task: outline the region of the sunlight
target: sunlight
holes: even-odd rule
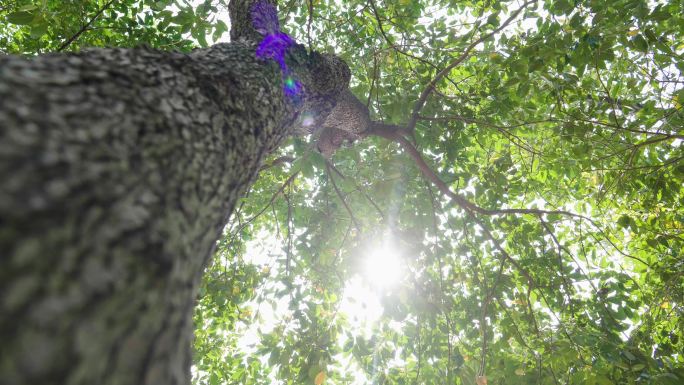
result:
[[[340,305],[340,311],[348,317],[348,321],[353,330],[360,331],[365,337],[370,337],[375,322],[380,318],[383,313],[383,308],[379,298],[367,284],[359,277],[355,276],[347,282],[345,287]]]
[[[382,315],[384,311],[381,301],[386,292],[399,282],[404,272],[399,251],[394,247],[391,239],[387,239],[381,244],[377,244],[375,248],[371,248],[364,254],[361,266],[361,274],[350,278],[345,286],[340,307],[340,311],[349,317],[348,321],[353,328],[368,337],[372,334],[377,321]]]
[[[363,273],[365,277],[371,285],[379,289],[388,289],[400,280],[403,270],[398,250],[392,246],[389,241],[385,241],[380,247],[369,252],[365,260]]]

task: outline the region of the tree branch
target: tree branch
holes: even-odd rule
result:
[[[369,0],[372,9],[379,28],[380,33],[389,46],[394,50],[399,53],[403,55],[419,61],[433,68],[437,68],[436,65],[427,60],[412,54],[403,50],[390,39],[387,35],[385,31],[380,17],[375,4],[374,0]]]
[[[482,36],[474,41],[467,47],[463,53],[454,60],[446,67],[437,74],[428,84],[421,94],[414,106],[407,128],[409,131],[413,131],[418,120],[419,114],[431,92],[435,89],[437,83],[449,73],[454,68],[466,60],[470,56],[470,52],[479,44],[505,28],[529,5],[535,2],[537,0],[531,0],[524,3],[520,8],[515,11],[497,28],[489,33]]]
[[[591,224],[606,240],[617,252],[626,257],[637,261],[651,268],[651,265],[642,259],[624,252],[610,239],[602,228],[592,219],[583,215],[564,210],[525,209],[521,208],[501,209],[487,209],[479,206],[456,193],[450,189],[446,183],[442,181],[439,177],[425,161],[414,145],[410,143],[406,137],[406,130],[402,127],[384,124],[373,123],[372,128],[365,134],[383,137],[392,141],[399,143],[402,147],[412,158],[423,175],[425,177],[436,186],[441,193],[450,198],[457,205],[470,214],[476,213],[489,216],[520,214],[539,216],[555,214],[585,220]]]
[[[458,115],[449,115],[451,116],[439,117],[431,117],[419,116],[418,120],[439,121],[448,121],[455,120],[470,124],[475,124],[496,129],[498,131],[506,137],[517,147],[541,157],[542,153],[533,147],[524,140],[511,132],[511,129],[528,125],[546,123],[555,121],[550,119],[519,123],[509,126],[495,124],[480,120],[465,117]]]
[[[284,163],[290,163],[295,161],[295,158],[290,156],[282,156],[275,159],[269,163],[265,165],[263,165],[258,171],[262,171]]]
[[[373,127],[369,134],[383,137],[392,141],[399,143],[402,147],[415,162],[422,174],[429,180],[445,195],[452,199],[452,201],[464,210],[490,216],[494,215],[525,214],[535,215],[554,214],[563,215],[583,219],[594,223],[589,217],[563,210],[525,209],[521,208],[507,209],[487,209],[480,207],[452,191],[429,166],[415,147],[402,134],[406,130],[392,129],[390,124],[383,127]]]
[[[284,192],[285,188],[293,182],[295,178],[299,173],[299,170],[293,173],[280,187],[272,196],[268,203],[258,212],[250,218],[243,223],[235,232],[239,232],[250,223],[252,222],[265,212],[274,202],[278,195]]]
[[[241,40],[250,42],[256,44],[261,41],[263,37],[254,27],[253,20],[252,10],[255,4],[262,2],[265,5],[269,4],[275,7],[277,2],[274,0],[230,0],[228,6],[229,16],[231,24],[230,37],[231,41],[236,41]],[[266,18],[269,15],[261,15]]]
[[[351,220],[359,233],[361,229],[351,209],[346,202],[341,192],[338,188],[335,181],[330,168],[330,164],[326,163],[326,167],[330,180],[335,191],[342,203],[349,215]]]
[[[103,5],[91,18],[79,31],[61,45],[57,50],[57,52],[60,52],[67,48],[70,44],[80,37],[80,35],[84,33],[95,20],[117,0],[111,0]]]
[[[385,219],[385,215],[381,209],[377,204],[364,190],[361,186],[352,179],[350,179],[356,188],[369,202],[372,205],[383,220]],[[331,161],[326,159],[326,163],[339,177],[343,179],[348,179]]]

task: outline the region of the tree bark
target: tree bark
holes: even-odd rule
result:
[[[188,384],[191,361],[192,315],[197,286],[216,242],[237,200],[253,181],[263,158],[291,131],[303,109],[326,112],[332,108],[336,95],[348,85],[348,68],[340,62],[294,47],[288,55],[288,63],[302,82],[306,97],[294,103],[283,95],[281,71],[275,62],[256,59],[253,46],[247,42],[223,44],[187,54],[158,52],[146,49],[94,50],[79,54],[42,56],[30,60],[0,56],[0,310],[0,384]]]

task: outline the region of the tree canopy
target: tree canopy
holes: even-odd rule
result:
[[[684,3],[637,0],[516,1],[390,0],[347,1],[295,0],[278,4],[282,29],[311,50],[333,53],[345,59],[352,71],[352,91],[369,109],[372,119],[404,127],[409,135],[373,135],[351,143],[327,158],[316,151],[315,138],[295,135],[273,153],[226,228],[200,290],[195,313],[194,384],[619,384],[627,383],[680,384],[684,381],[684,122]],[[186,51],[228,39],[227,0],[9,0],[0,5],[0,52],[29,55],[97,47],[132,47],[144,44],[158,49]]]

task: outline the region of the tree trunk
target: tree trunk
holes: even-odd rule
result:
[[[230,43],[195,51],[189,55],[140,49],[95,50],[75,55],[48,55],[30,60],[0,56],[0,384],[188,384],[191,360],[192,312],[198,284],[213,248],[238,198],[254,179],[263,157],[289,133],[303,108],[325,111],[349,79],[340,78],[340,62],[307,53],[299,46],[288,57],[293,73],[300,75],[307,97],[294,103],[283,95],[281,71],[275,62],[256,59],[253,45]]]

